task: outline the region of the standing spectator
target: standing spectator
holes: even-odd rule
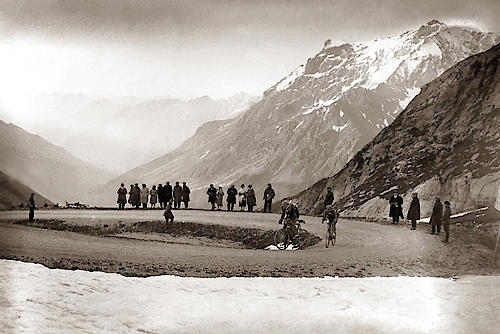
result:
[[[216,198],[216,202],[218,210],[222,210],[221,209],[223,205],[223,199],[225,194],[224,194],[222,186],[219,186],[218,193],[217,191]]]
[[[240,211],[244,211],[244,210],[246,206],[246,189],[244,184],[241,184],[241,186],[238,192],[239,199],[239,203]]]
[[[158,200],[158,190],[157,190],[155,185],[153,185],[151,190],[150,193],[150,199],[151,207],[154,208]]]
[[[182,200],[182,187],[180,186],[178,180],[175,184],[173,191],[174,207],[175,209],[179,209],[180,208],[180,204]]]
[[[172,223],[174,220],[174,216],[172,210],[172,198],[170,201],[166,203],[165,208],[166,208],[164,212],[164,216],[166,220],[167,224],[168,223],[170,219]]]
[[[34,220],[34,213],[36,206],[34,198],[34,193],[31,193],[30,197],[28,201],[29,215],[29,220],[32,221]]]
[[[162,184],[158,184],[158,190],[157,188],[158,197],[158,201],[161,209],[165,207],[164,198],[164,190]]]
[[[439,197],[435,197],[435,201],[433,209],[430,220],[431,228],[431,234],[435,234],[435,233],[439,234],[441,230],[441,222],[443,214],[443,206],[441,202]]]
[[[247,201],[248,209],[249,212],[253,212],[253,207],[256,206],[256,197],[254,189],[253,190],[252,185],[248,185],[248,189],[246,193],[246,197]]]
[[[402,208],[403,200],[401,196],[400,196],[398,192],[395,192],[391,197],[389,201],[390,206],[390,210],[389,217],[392,217],[393,221],[392,224],[398,224],[399,222],[399,217],[403,218]]]
[[[269,208],[269,212],[272,212],[272,201],[275,196],[275,192],[270,183],[269,183],[264,193],[264,198],[263,196],[264,204],[264,214]]]
[[[186,184],[186,182],[183,182],[182,193],[182,197],[184,204],[184,205],[186,209],[188,208],[188,204],[190,200],[190,189]]]
[[[142,205],[143,209],[147,209],[148,200],[149,196],[149,190],[146,186],[146,184],[142,184],[142,188],[140,192],[140,198]]]
[[[449,232],[451,216],[451,206],[450,208],[451,203],[449,201],[445,201],[444,204],[443,216],[442,218],[443,226],[445,233],[445,238],[443,241],[443,242],[448,243],[449,241]]]
[[[235,187],[234,185],[231,185],[229,189],[228,187],[227,194],[227,209],[228,211],[232,211],[234,210],[234,206],[236,203],[236,196],[238,192]]]
[[[166,182],[166,185],[164,187],[164,191],[165,195],[164,199],[165,201],[165,205],[173,199],[173,194],[172,196],[173,189],[169,182]]]
[[[136,182],[132,190],[130,191],[131,197],[132,206],[135,206],[136,209],[139,209],[141,201],[140,200],[140,195],[141,191],[137,183]]]
[[[119,210],[121,210],[125,208],[125,205],[127,201],[126,197],[127,193],[127,190],[123,183],[121,183],[121,185],[117,192],[118,196],[117,202],[119,205]]]
[[[210,186],[207,191],[208,199],[208,201],[211,205],[211,210],[214,210],[216,201],[217,189],[212,185],[214,184],[210,184]]]
[[[132,205],[133,207],[134,205],[135,202],[132,201],[133,197],[132,195],[134,187],[134,185],[132,184],[130,185],[129,198],[128,203]]]
[[[412,226],[411,228],[412,230],[416,230],[416,224],[417,220],[420,220],[420,205],[418,195],[417,193],[413,193],[412,196],[412,200],[410,204],[410,206],[407,213],[407,219],[411,221]]]
[[[334,195],[330,186],[328,186],[327,189],[327,194],[326,194],[324,202],[325,208],[330,205],[333,204],[334,200]]]

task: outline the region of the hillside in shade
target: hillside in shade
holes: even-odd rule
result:
[[[21,183],[31,188],[52,201],[62,204],[66,201],[70,202],[77,201],[89,203],[90,197],[90,190],[97,185],[105,182],[110,178],[111,174],[75,157],[62,148],[53,144],[39,136],[30,133],[15,125],[0,121],[0,170]]]
[[[35,194],[34,198],[35,202],[38,207],[43,207],[44,204],[53,205],[53,203],[32,189],[22,184],[16,180],[4,173],[0,171],[0,210],[4,210],[16,207],[22,203],[26,207],[29,198],[31,193]]]
[[[451,202],[453,213],[485,206],[500,208],[500,43],[487,51],[470,57],[454,66],[439,77],[423,87],[421,92],[395,120],[352,158],[342,170],[333,176],[323,179],[294,197],[306,212],[318,214],[324,209],[322,203],[327,186],[333,186],[337,205],[344,215],[368,217],[386,217],[388,213],[387,196],[397,187],[404,196],[404,213],[406,214],[412,192],[418,192],[420,199],[423,216],[429,216],[435,195]]]
[[[371,41],[336,46],[326,45],[320,52],[264,93],[263,99],[244,113],[233,119],[206,123],[177,149],[114,179],[95,193],[98,203],[114,204],[116,188],[120,183],[145,182],[149,184],[170,181],[187,181],[195,191],[193,195],[194,205],[206,205],[205,190],[209,183],[226,186],[239,183],[253,184],[260,198],[266,184],[271,181],[280,198],[294,194],[324,177],[335,174],[366,144],[391,123],[419,91],[421,86],[434,79],[450,67],[469,56],[488,49],[496,43],[498,36],[463,27],[449,26],[436,21],[432,21],[417,29],[394,36]]]

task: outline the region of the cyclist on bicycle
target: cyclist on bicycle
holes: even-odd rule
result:
[[[336,225],[339,217],[339,213],[338,212],[333,206],[334,205],[328,205],[325,210],[323,214],[322,224],[326,221],[328,221],[328,229],[330,232],[329,237],[330,241],[332,239],[332,235],[335,234],[336,236]]]
[[[296,204],[292,202],[292,200],[288,201],[290,202],[284,201],[282,203],[282,212],[279,224],[282,224],[284,219],[286,226],[284,226],[290,228],[294,236],[297,235],[298,231],[297,222],[300,216],[299,210]]]

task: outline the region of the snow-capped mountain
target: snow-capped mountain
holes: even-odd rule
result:
[[[404,197],[403,211],[406,215],[412,193],[419,193],[422,215],[426,217],[430,216],[435,195],[452,202],[452,211],[457,212],[487,206],[500,208],[500,68],[500,43],[487,51],[470,57],[454,66],[439,77],[423,87],[422,91],[394,121],[353,157],[339,173],[321,180],[295,197],[303,210],[309,213],[320,213],[324,209],[322,203],[328,186],[333,186],[338,208],[344,210],[343,215],[380,218],[389,216],[387,198],[396,188]]]
[[[467,56],[486,50],[496,43],[498,36],[462,27],[449,27],[437,21],[432,21],[418,29],[395,36],[367,42],[334,46],[326,44],[320,52],[264,93],[263,99],[246,112],[231,120],[206,123],[194,135],[173,152],[120,176],[105,186],[110,188],[121,182],[159,182],[169,180],[186,180],[196,187],[204,187],[210,183],[225,185],[251,182],[259,193],[269,181],[273,184],[280,198],[300,191],[323,177],[334,174],[381,130],[388,126],[418,92],[421,87]],[[193,193],[193,198],[205,203],[204,192],[200,191],[199,198]]]

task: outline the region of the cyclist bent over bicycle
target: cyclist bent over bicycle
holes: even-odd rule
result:
[[[299,210],[297,206],[291,201],[289,202],[283,201],[282,204],[282,212],[281,217],[279,223],[282,224],[284,220],[285,222],[285,227],[286,227],[290,228],[294,236],[297,235],[298,231],[297,222],[300,216]]]
[[[339,214],[337,210],[332,206],[334,205],[328,205],[325,210],[323,214],[322,225],[325,221],[329,221],[328,222],[329,239],[331,240],[333,235],[336,235],[336,225],[338,220]]]

